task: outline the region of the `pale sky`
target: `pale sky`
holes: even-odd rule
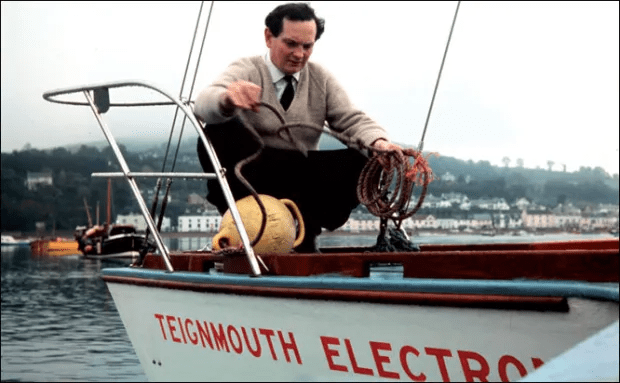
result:
[[[603,167],[609,174],[618,173],[619,109],[619,2],[462,2],[425,139],[424,150],[465,160],[487,160],[501,166],[503,157],[511,158],[511,168],[520,157],[527,168],[547,168],[547,161],[554,161],[556,171],[565,163],[568,171],[578,170],[580,166]],[[119,80],[143,80],[157,85],[178,96],[199,8],[200,2],[1,2],[2,41],[1,152],[23,149],[26,143],[40,149],[105,139],[88,107],[59,105],[45,101],[41,95],[48,90]],[[418,146],[457,2],[311,2],[318,15],[326,20],[326,32],[316,45],[311,59],[322,64],[338,78],[355,104],[386,128],[394,142]],[[279,2],[215,2],[194,95],[236,58],[267,52],[263,35],[265,17]],[[172,114],[172,108],[115,108],[105,116],[112,130],[118,137],[168,137]],[[143,92],[133,90],[111,95],[113,101],[146,100]],[[205,2],[205,14],[211,3]]]

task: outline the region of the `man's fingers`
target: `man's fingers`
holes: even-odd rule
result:
[[[238,81],[229,85],[228,91],[231,100],[235,106],[235,107],[248,110],[259,111],[261,94],[262,89],[258,85],[245,81]]]

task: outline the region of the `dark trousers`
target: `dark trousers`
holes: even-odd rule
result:
[[[368,159],[356,150],[348,149],[325,151],[310,151],[307,157],[296,151],[264,148],[260,156],[242,168],[242,174],[258,193],[272,196],[279,199],[288,198],[295,202],[301,212],[306,230],[306,237],[312,239],[321,233],[321,227],[333,231],[346,223],[352,210],[359,205],[356,193],[356,187],[360,172]],[[227,169],[226,177],[236,201],[251,194],[247,188],[238,180],[234,173],[236,163],[255,153],[259,146],[246,129],[236,118],[225,123],[209,125],[204,131],[213,145],[222,166]],[[222,215],[228,208],[218,180],[207,180],[208,193],[207,200],[216,206]],[[205,172],[213,172],[213,167],[201,141],[198,140],[197,150],[200,162]]]

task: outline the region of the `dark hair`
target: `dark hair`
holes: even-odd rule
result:
[[[315,41],[319,39],[324,31],[324,26],[325,22],[324,19],[318,18],[313,9],[307,3],[287,3],[279,6],[269,13],[265,20],[265,24],[269,29],[273,36],[278,37],[282,31],[283,27],[283,19],[285,18],[292,21],[305,21],[314,20],[316,24],[317,29]]]

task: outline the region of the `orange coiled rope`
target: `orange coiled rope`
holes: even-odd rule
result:
[[[432,171],[428,164],[428,160],[419,152],[413,149],[403,149],[406,161],[400,160],[395,152],[389,151],[381,152],[370,159],[360,174],[357,187],[357,195],[360,202],[364,204],[372,214],[383,219],[393,219],[398,227],[403,220],[415,214],[420,208],[426,195],[428,185],[434,178]],[[422,190],[414,207],[409,210],[414,184],[420,185]],[[412,157],[414,162],[409,162]],[[381,165],[381,161],[386,165]]]

